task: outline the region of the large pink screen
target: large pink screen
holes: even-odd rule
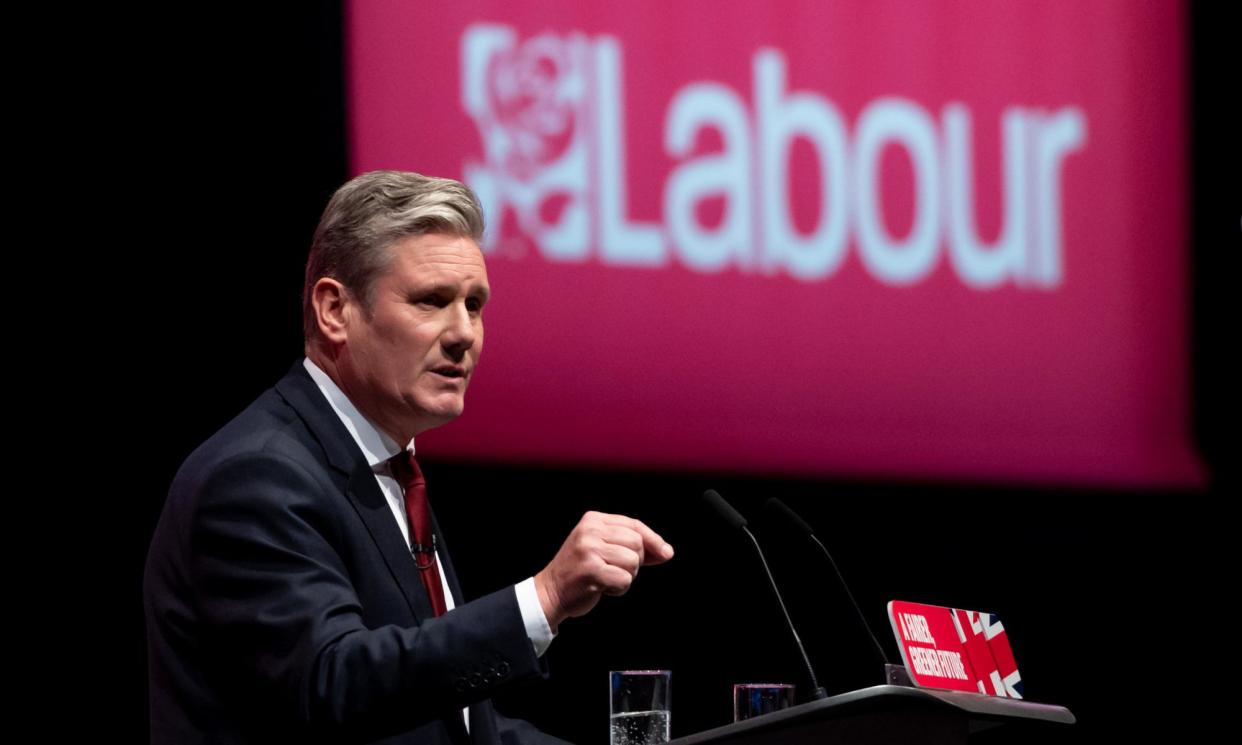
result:
[[[1180,5],[1164,2],[686,2],[667,0],[563,4],[423,1],[350,2],[346,15],[351,169],[399,168],[464,179],[476,190],[491,220],[485,247],[494,297],[486,312],[486,346],[464,418],[420,440],[420,450],[475,459],[838,476],[971,479],[1114,485],[1188,485],[1201,477],[1188,437],[1184,18]]]

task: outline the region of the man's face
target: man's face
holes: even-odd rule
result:
[[[482,252],[472,238],[445,234],[429,234],[401,239],[389,248],[392,258],[388,271],[375,282],[370,318],[359,299],[350,298],[346,311],[349,315],[345,348],[340,362],[344,392],[373,422],[404,446],[410,437],[458,417],[463,411],[466,387],[476,367],[483,341],[482,309],[490,293]]]

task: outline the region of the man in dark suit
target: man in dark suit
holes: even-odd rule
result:
[[[624,594],[641,566],[671,559],[672,548],[641,522],[620,515],[586,514],[545,569],[513,587],[464,603],[443,541],[438,534],[414,453],[414,436],[460,416],[483,342],[482,312],[490,291],[481,250],[482,213],[472,193],[458,182],[398,172],[371,172],[338,189],[321,218],[308,259],[304,300],[305,359],[189,457],[174,480],[149,551],[144,586],[150,660],[152,742],[384,742],[429,745],[509,745],[558,742],[528,724],[500,716],[487,699],[505,686],[544,675],[540,658],[563,620],[589,612],[603,594]]]

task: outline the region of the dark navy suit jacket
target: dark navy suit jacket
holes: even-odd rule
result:
[[[435,619],[414,561],[370,467],[354,440],[299,361],[287,375],[193,453],[177,472],[148,554],[144,586],[150,669],[151,734],[153,743],[235,743],[376,742],[418,745],[564,745],[528,724],[499,715],[487,699],[504,687],[545,674],[526,633],[512,586],[465,604],[442,535],[438,536],[443,565],[457,608]],[[461,708],[470,705],[470,734],[463,726]]]

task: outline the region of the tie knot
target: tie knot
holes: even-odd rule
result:
[[[423,482],[423,475],[414,455],[407,450],[403,450],[388,460],[389,466],[394,478],[404,490],[408,490],[411,485]]]

